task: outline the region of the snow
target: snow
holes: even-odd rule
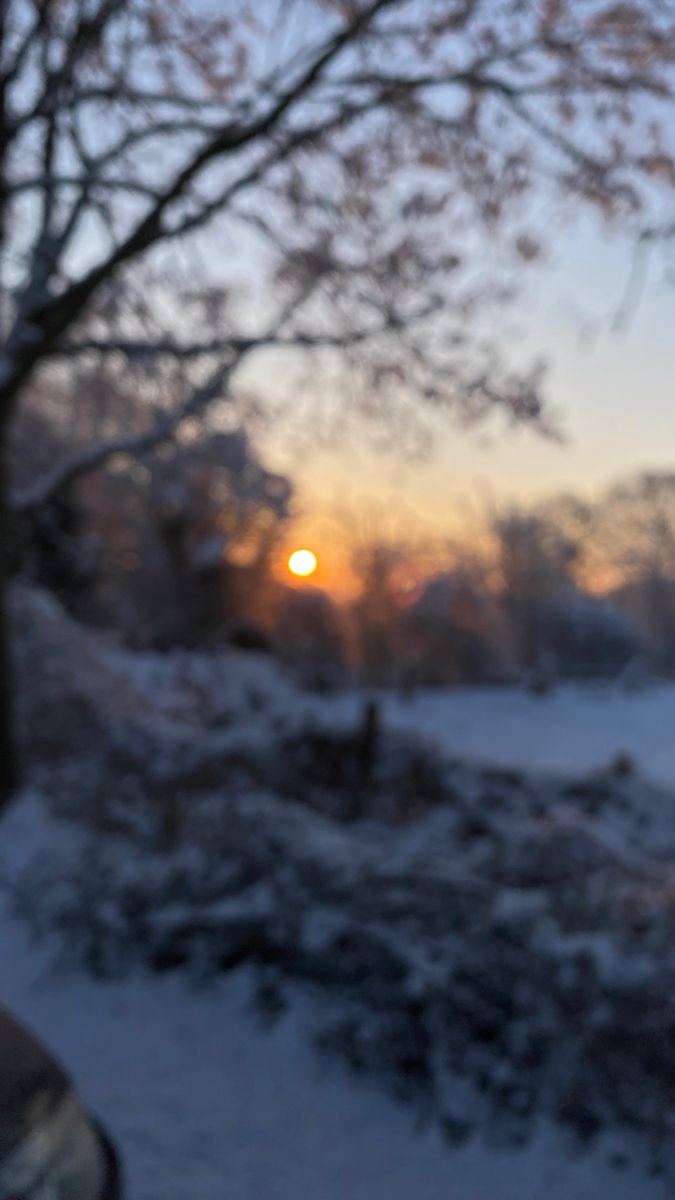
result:
[[[669,785],[675,781],[675,739],[672,732],[675,709],[675,685],[666,684],[628,693],[617,686],[563,685],[548,696],[537,697],[517,688],[464,688],[421,691],[410,701],[387,697],[382,700],[388,721],[397,727],[421,732],[451,754],[500,765],[575,774],[606,767],[617,754],[627,751],[644,776]]]
[[[640,1035],[630,1045],[632,1010],[622,1010],[615,984],[648,1001],[648,1046],[667,1048],[673,959],[675,796],[637,776],[556,781],[544,775],[510,780],[470,766],[448,764],[456,801],[429,808],[409,824],[370,819],[337,824],[283,792],[279,774],[270,779],[264,760],[310,719],[314,728],[353,730],[366,698],[358,693],[323,698],[301,693],[271,660],[244,654],[135,655],[103,642],[36,601],[28,613],[23,680],[38,690],[24,698],[24,726],[39,764],[35,792],[26,793],[3,820],[0,842],[1,998],[62,1057],[85,1103],[104,1121],[119,1144],[128,1171],[130,1200],[254,1200],[344,1200],[406,1200],[418,1193],[427,1200],[667,1200],[673,1183],[647,1175],[632,1135],[607,1133],[582,1154],[569,1134],[547,1122],[544,1093],[524,1148],[498,1146],[485,1121],[462,1146],[444,1141],[437,1118],[420,1125],[420,1105],[396,1105],[382,1085],[393,1042],[382,1016],[405,1013],[408,981],[425,998],[424,1019],[442,1020],[433,989],[458,964],[466,976],[444,1036],[431,1031],[431,1102],[450,1115],[467,1115],[474,1103],[470,1069],[454,1078],[458,1058],[433,1059],[434,1048],[457,1050],[457,1037],[469,1039],[492,979],[518,995],[519,1024],[505,1017],[508,1035],[553,1028],[552,1056],[581,1064],[592,1085],[599,1068],[582,1057],[590,1028],[624,1037],[622,1061],[609,1064],[646,1125],[670,1110],[656,1088],[670,1062],[643,1078]],[[541,699],[514,689],[421,692],[411,701],[382,697],[384,724],[423,735],[453,757],[574,776],[605,767],[620,752],[631,754],[645,775],[672,782],[675,758],[671,728],[675,686],[634,692],[564,687]],[[249,920],[276,944],[299,949],[308,969],[284,979],[282,1015],[272,1023],[252,1001],[261,979],[248,965],[198,982],[188,969],[153,975],[142,967],[151,938],[177,933],[196,916],[209,918],[221,940]],[[102,917],[114,938],[126,883],[151,899],[144,939],[127,977],[94,980],[71,960],[55,965],[60,940],[48,917],[59,908],[59,858],[68,861],[78,882],[100,871],[105,882],[85,917]],[[152,825],[84,826],[98,785],[114,793],[121,761],[135,773],[141,791],[106,799],[108,815],[120,820],[142,795],[149,803],[189,785],[186,762],[194,750],[196,779],[189,841],[171,854],[151,841]],[[341,1016],[345,996],[359,1013],[366,1071],[351,1076],[340,1059],[316,1049],[317,1036]],[[58,871],[47,891],[34,874],[32,896],[50,936],[36,945],[14,910],[8,881],[43,856]],[[237,745],[260,762],[260,792],[222,780],[223,753]],[[357,965],[370,955],[371,979],[350,988],[347,970],[319,986],[326,963],[349,966],[349,953]],[[561,994],[579,998],[582,1020],[561,1028],[555,1004]],[[479,1046],[480,1063],[509,1073],[517,1060]],[[66,767],[52,760],[53,743],[70,737]],[[251,876],[237,885],[236,855],[247,855]],[[391,964],[406,977],[380,990]],[[503,929],[508,957],[493,957]],[[79,827],[56,817],[58,811],[76,816]],[[171,871],[185,868],[182,891]]]
[[[103,1119],[122,1150],[132,1200],[258,1200],[296,1200],[300,1196],[321,1200],[407,1200],[417,1194],[428,1200],[567,1200],[666,1200],[666,1184],[628,1166],[618,1170],[608,1163],[609,1142],[584,1155],[572,1151],[562,1135],[545,1126],[525,1150],[506,1152],[476,1140],[461,1149],[448,1147],[434,1129],[417,1129],[410,1111],[391,1102],[364,1079],[355,1080],[311,1050],[306,1034],[307,1002],[297,996],[289,1015],[269,1031],[252,1017],[247,971],[200,988],[177,977],[142,977],[102,984],[54,969],[27,937],[25,930],[5,909],[0,920],[3,955],[2,999],[63,1059],[84,1102]],[[3,851],[19,858],[36,848],[35,806],[28,800],[14,809],[3,826]]]
[[[311,1049],[312,997],[306,993],[293,992],[288,1013],[271,1028],[263,1026],[251,1003],[253,980],[246,969],[201,986],[175,973],[169,976],[136,975],[122,980],[99,982],[55,966],[47,950],[31,942],[25,928],[5,905],[0,912],[0,938],[3,948],[2,1000],[49,1044],[67,1066],[82,1099],[104,1121],[122,1151],[132,1200],[256,1200],[296,1200],[299,1195],[321,1200],[405,1200],[418,1194],[429,1200],[586,1200],[666,1200],[669,1185],[634,1166],[615,1167],[609,1159],[624,1148],[616,1139],[596,1143],[592,1151],[581,1153],[562,1133],[543,1123],[523,1150],[501,1150],[477,1137],[462,1147],[449,1147],[434,1127],[418,1127],[414,1111],[394,1104],[363,1076],[354,1077]],[[37,799],[26,795],[3,820],[2,862],[19,868],[43,848],[62,849],[77,836],[66,824],[46,817]]]

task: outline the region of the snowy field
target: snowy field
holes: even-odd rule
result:
[[[565,685],[541,699],[517,688],[468,688],[421,691],[410,701],[385,698],[383,704],[390,723],[425,734],[450,754],[503,766],[539,769],[567,774],[582,773],[607,767],[617,754],[627,752],[642,775],[669,786],[675,783],[675,685],[651,686],[635,693],[602,685]]]

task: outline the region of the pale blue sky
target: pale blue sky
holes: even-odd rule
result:
[[[631,265],[630,247],[589,219],[582,224],[561,228],[549,262],[532,276],[529,293],[505,319],[503,339],[518,359],[542,355],[550,361],[549,394],[568,436],[566,445],[551,444],[527,429],[508,433],[495,427],[466,434],[438,423],[433,452],[423,461],[406,462],[394,454],[386,454],[353,437],[333,450],[319,447],[309,455],[281,457],[297,479],[306,509],[302,527],[310,529],[320,515],[346,501],[352,506],[367,505],[371,497],[377,504],[411,510],[436,527],[455,526],[459,514],[477,510],[486,502],[532,499],[569,488],[591,494],[618,476],[645,468],[675,469],[675,286],[666,283],[664,253],[655,253],[650,274],[627,327],[618,334],[611,324],[623,296]]]

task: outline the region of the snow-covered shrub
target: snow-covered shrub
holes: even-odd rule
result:
[[[125,679],[103,662],[99,644],[67,616],[59,602],[48,593],[24,584],[15,584],[11,599],[13,671],[17,702],[17,732],[30,764],[44,759],[55,760],[102,746],[105,736],[106,712],[131,713],[134,707],[133,695]]]
[[[19,582],[13,592],[13,665],[17,693],[18,729],[26,776],[44,788],[54,809],[105,831],[126,830],[150,843],[173,844],[180,839],[194,796],[238,785],[238,779],[255,780],[258,760],[265,760],[277,713],[294,711],[288,699],[297,695],[275,664],[258,655],[227,651],[201,655],[178,651],[168,654],[126,652],[71,619],[53,595]]]
[[[458,570],[435,577],[427,582],[419,598],[405,611],[402,622],[408,658],[418,682],[433,685],[447,685],[490,682],[508,677],[510,665],[504,637],[503,620],[495,599],[481,581],[474,579],[467,573]]]
[[[612,604],[574,589],[549,599],[541,606],[539,617],[549,652],[556,656],[560,674],[568,678],[616,678],[640,655],[644,656],[647,650],[645,639],[633,621]]]
[[[675,1016],[675,802],[627,770],[614,770],[571,782],[447,761],[422,742],[386,729],[374,704],[338,723],[319,697],[303,698],[266,656],[228,653],[131,654],[77,629],[52,602],[26,592],[17,661],[24,664],[26,738],[36,721],[37,779],[49,811],[69,814],[72,835],[46,820],[45,853],[4,879],[24,917],[75,963],[101,976],[140,969],[194,971],[204,978],[249,962],[282,991],[287,981],[320,997],[316,1036],[358,1068],[376,1073],[395,1093],[425,1105],[453,1141],[481,1126],[507,1141],[522,1141],[544,1112],[562,1119],[583,1138],[617,1125],[649,1137],[657,1160],[671,1135]],[[45,657],[32,669],[36,649]]]
[[[344,729],[303,725],[281,741],[274,752],[274,769],[267,781],[282,794],[342,822],[365,818],[404,823],[417,818],[436,806],[454,800],[454,790],[443,762],[427,745],[411,736],[402,737],[380,728],[377,706],[366,705],[363,715],[355,725]]]
[[[17,671],[20,682],[22,736],[30,776],[47,789],[53,809],[104,833],[127,833],[147,846],[169,850],[189,837],[194,812],[205,799],[217,806],[219,796],[263,790],[272,791],[345,822],[364,817],[407,822],[447,799],[444,768],[426,744],[381,729],[376,705],[340,723],[322,720],[318,701],[303,696],[271,658],[229,650],[205,654],[176,650],[170,653],[132,652],[120,649],[77,625],[54,598],[27,586],[17,590]]]
[[[61,858],[51,852],[29,866],[16,885],[16,901],[38,931],[57,938],[66,955],[98,974],[115,974],[138,967],[215,974],[249,961],[282,993],[287,980],[323,997],[315,1031],[321,1044],[338,1052],[355,1068],[377,1074],[394,1092],[431,1110],[451,1140],[460,1140],[479,1127],[508,1142],[522,1142],[544,1112],[558,1117],[585,1139],[610,1126],[648,1137],[658,1166],[668,1144],[675,1051],[675,895],[669,866],[675,847],[644,827],[643,812],[664,810],[673,800],[632,777],[598,776],[570,783],[447,763],[454,798],[411,826],[374,822],[344,826],[268,790],[200,796],[192,815],[190,838],[169,852],[153,851],[129,833],[85,842]]]

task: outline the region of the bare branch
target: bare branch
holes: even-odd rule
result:
[[[282,333],[283,328],[304,303],[310,291],[317,287],[315,282],[301,290],[291,299],[271,329],[259,338],[243,338],[181,346],[169,340],[149,345],[143,342],[99,342],[94,339],[62,346],[60,352],[67,356],[89,352],[105,354],[122,353],[131,359],[153,355],[167,355],[178,360],[195,358],[228,352],[230,357],[220,361],[205,383],[192,391],[178,408],[161,416],[151,430],[141,434],[113,440],[88,449],[57,465],[47,478],[11,499],[10,509],[17,514],[25,514],[42,507],[82,475],[100,468],[116,458],[139,458],[174,438],[186,420],[201,417],[214,400],[223,399],[235,372],[252,353],[262,348],[292,349],[348,349],[386,334],[401,334],[404,330],[424,321],[439,309],[440,301],[436,297],[407,315],[390,312],[379,325],[346,331],[342,334]]]
[[[181,425],[190,418],[201,417],[208,406],[217,399],[225,399],[230,378],[245,356],[241,354],[232,361],[219,363],[206,382],[189,394],[177,410],[161,416],[152,428],[144,433],[116,439],[96,445],[58,464],[48,476],[10,499],[10,510],[17,515],[28,515],[47,504],[80,477],[102,467],[117,458],[139,458],[174,438]]]
[[[93,174],[79,175],[50,175],[42,174],[14,181],[7,189],[8,198],[31,192],[43,193],[48,186],[54,191],[60,189],[71,189],[80,192],[85,191],[89,194],[100,191],[136,194],[155,200],[159,197],[159,188],[151,186],[131,177],[110,178]]]
[[[202,342],[182,343],[172,338],[155,340],[105,339],[90,338],[57,343],[52,356],[72,359],[90,353],[105,356],[120,354],[131,360],[141,360],[166,356],[178,361],[189,361],[204,357],[227,354],[242,354],[265,348],[286,350],[309,349],[340,349],[365,343],[423,322],[441,309],[441,300],[436,297],[407,315],[390,311],[380,323],[333,333],[318,333],[298,331],[285,335],[275,331],[255,337],[237,337],[210,339]]]
[[[121,265],[142,254],[169,234],[163,220],[169,207],[184,196],[191,184],[210,163],[272,133],[288,111],[308,94],[327,68],[380,12],[401,0],[373,0],[366,8],[317,52],[309,68],[283,93],[263,116],[248,124],[225,127],[207,141],[163,191],[148,212],[125,239],[102,261],[61,295],[41,304],[29,314],[24,303],[20,304],[24,328],[27,324],[32,333],[27,342],[20,328],[15,328],[8,341],[7,361],[13,365],[11,376],[0,390],[0,401],[6,410],[41,358],[48,354],[59,336],[74,323],[102,283],[111,277]],[[27,294],[33,295],[33,280],[28,283]],[[185,228],[194,227],[192,220],[185,223]],[[204,220],[212,206],[205,206]]]
[[[2,179],[5,210],[16,222],[6,264],[8,336],[2,349],[0,410],[7,415],[38,365],[50,358],[122,354],[131,361],[230,357],[264,348],[346,350],[376,340],[397,327],[387,302],[408,313],[418,298],[442,291],[450,312],[469,314],[462,306],[485,282],[482,266],[475,273],[456,230],[474,217],[478,234],[504,232],[509,266],[488,262],[496,294],[511,294],[517,259],[533,261],[545,239],[530,198],[543,170],[565,196],[603,204],[607,215],[633,216],[661,184],[675,188],[675,160],[659,113],[632,114],[629,97],[640,90],[662,100],[669,92],[675,22],[644,0],[630,6],[514,5],[514,22],[496,19],[487,0],[459,0],[427,7],[412,0],[313,0],[317,22],[287,39],[276,63],[248,50],[257,33],[192,11],[188,0],[164,7],[155,0],[36,0],[21,8],[5,70],[20,68],[0,135],[19,136]],[[228,307],[228,336],[212,326],[210,334],[153,337],[145,297],[128,300],[125,269],[173,241],[202,252],[197,234],[218,214],[226,214],[222,232],[239,234],[242,220],[267,239],[255,243],[262,271],[235,264],[235,280],[215,281],[213,289],[268,307],[265,289],[320,277],[321,303],[307,310],[301,331],[288,326],[244,336]],[[230,268],[221,252],[204,266],[205,277]],[[116,336],[90,337],[104,311]],[[530,224],[517,238],[508,212]],[[128,320],[118,305],[129,302]]]

